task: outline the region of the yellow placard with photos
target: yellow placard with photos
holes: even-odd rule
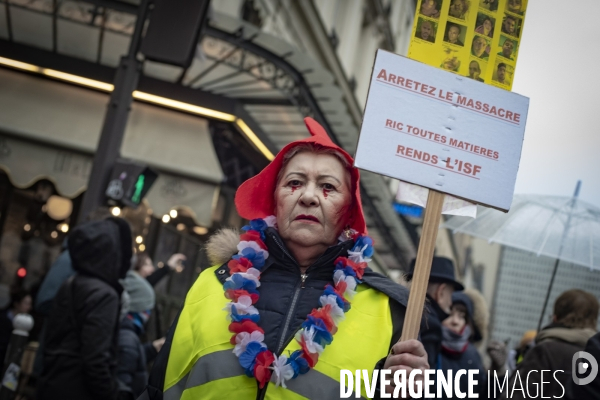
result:
[[[418,0],[412,35],[408,55],[412,59],[508,90],[512,89],[512,86],[527,4],[527,0]]]

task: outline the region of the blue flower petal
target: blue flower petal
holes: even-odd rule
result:
[[[356,273],[352,267],[348,266],[346,266],[343,271],[347,276],[351,276],[356,277]]]
[[[244,248],[241,252],[243,257],[247,258],[252,264],[255,268],[259,269],[264,266],[265,261],[264,257],[263,252],[258,252],[253,249],[254,248],[246,247],[248,248]]]
[[[336,293],[334,289],[331,285],[327,285],[324,291],[324,296],[333,295],[336,297],[336,302],[339,307],[342,308],[344,307],[344,302],[342,298]]]
[[[253,230],[258,231],[262,240],[264,240],[265,236],[264,232],[268,227],[267,223],[262,219],[253,219],[255,220],[251,220],[249,225],[242,226],[242,230],[246,231]]]
[[[260,315],[258,314],[250,314],[252,315],[244,314],[239,314],[234,304],[231,307],[231,317],[232,321],[237,322],[242,322],[245,320],[249,320],[253,322],[258,323],[260,319]]]
[[[246,350],[239,356],[239,363],[244,369],[246,373],[249,377],[253,377],[253,371],[255,363],[256,357],[259,353],[266,350],[266,348],[256,341],[253,341],[247,344]]]
[[[325,289],[324,292],[324,296],[333,295],[336,297],[336,302],[339,307],[343,309],[344,312],[348,312],[350,309],[350,303],[345,302],[341,297],[337,294],[332,286],[328,284]]]
[[[245,315],[241,315],[237,314],[236,316],[232,315],[231,317],[233,322],[242,322],[246,320],[253,321],[251,322],[257,323],[261,320],[259,314]]]
[[[308,329],[311,327],[313,327],[315,334],[313,341],[317,343],[324,347],[332,343],[333,338],[332,334],[328,331],[325,324],[322,319],[309,315],[306,320],[302,325],[303,328]]]
[[[290,364],[294,370],[295,373],[293,378],[295,378],[300,374],[304,374],[310,370],[308,363],[303,357],[301,357],[303,353],[302,350],[295,350],[290,356],[288,360],[288,364]]]
[[[268,228],[268,226],[266,222],[262,219],[255,219],[250,221],[250,225],[253,229],[262,233],[262,232]]]
[[[373,246],[373,242],[371,238],[367,236],[362,236],[358,237],[352,249],[352,251],[361,251],[364,246],[367,245],[367,247],[363,252],[363,256],[366,257],[370,257],[373,255],[374,251]]]
[[[225,290],[233,289],[234,290],[242,289],[252,293],[258,293],[256,290],[256,283],[252,280],[244,278],[241,274],[235,273],[230,277],[231,279],[226,280],[223,286]]]

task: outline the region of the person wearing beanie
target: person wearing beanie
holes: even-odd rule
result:
[[[487,318],[482,315],[487,312],[483,298],[477,291],[467,291],[461,292],[455,292],[452,297],[452,306],[450,316],[442,322],[442,331],[443,335],[441,357],[441,369],[445,371],[452,370],[454,375],[460,370],[478,369],[480,373],[475,376],[478,382],[473,393],[487,394],[487,375],[481,357],[474,344],[481,341],[487,325]],[[462,393],[468,393],[468,375],[462,375],[460,381],[460,389]],[[481,303],[476,311],[474,299]]]
[[[153,361],[164,342],[164,337],[151,343],[142,344],[140,337],[145,332],[145,326],[155,305],[155,293],[149,282],[134,271],[130,270],[125,277],[123,285],[129,299],[125,315],[122,319],[119,332],[119,362],[117,375],[122,387],[121,399],[129,398],[134,400],[142,393],[148,381],[147,370],[147,363]]]

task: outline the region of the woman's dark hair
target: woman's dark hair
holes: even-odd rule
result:
[[[569,328],[587,328],[596,329],[600,305],[596,297],[589,293],[579,289],[571,289],[561,294],[556,300],[554,306],[554,315],[557,323]]]
[[[137,259],[133,268],[135,272],[136,271],[139,271],[143,265],[147,262],[147,260],[151,259],[147,252],[141,252],[136,254]]]

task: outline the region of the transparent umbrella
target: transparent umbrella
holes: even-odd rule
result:
[[[578,182],[574,196],[570,198],[566,197],[533,195],[515,195],[511,209],[507,214],[488,208],[478,210],[478,218],[453,217],[446,221],[443,226],[450,229],[455,233],[459,232],[486,239],[490,242],[496,243],[555,258],[556,260],[538,326],[539,331],[560,260],[570,262],[593,269],[600,269],[600,209],[577,198],[581,182]]]

